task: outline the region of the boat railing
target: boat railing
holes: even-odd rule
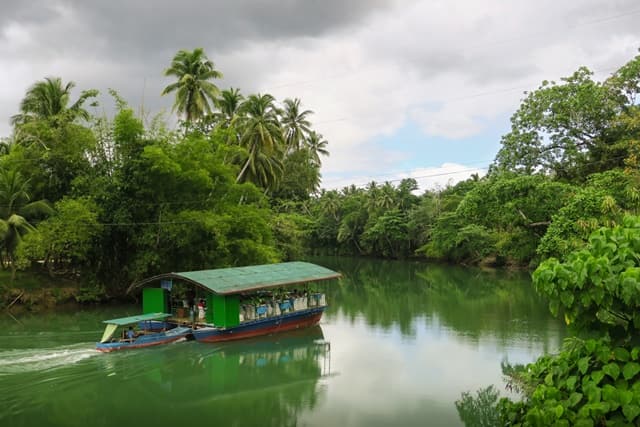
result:
[[[253,303],[241,304],[240,311],[240,322],[250,321],[260,319],[272,317],[316,307],[321,307],[326,306],[326,298],[324,293],[312,293],[296,297],[293,296],[280,299],[275,298],[258,304]]]

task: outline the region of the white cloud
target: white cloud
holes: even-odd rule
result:
[[[386,174],[382,175],[359,175],[341,178],[326,179],[322,186],[327,189],[340,189],[353,183],[358,187],[364,187],[373,180],[379,183],[389,181],[396,186],[402,179],[409,178],[414,178],[417,182],[419,187],[418,194],[427,190],[438,190],[465,180],[475,174],[481,177],[485,175],[487,171],[487,167],[469,166],[453,163],[445,163],[437,167],[421,168],[417,168],[410,171]]]

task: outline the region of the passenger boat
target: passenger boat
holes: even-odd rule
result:
[[[163,274],[146,279],[131,286],[129,291],[142,287],[143,312],[170,310],[172,316],[166,320],[179,325],[191,325],[194,339],[201,342],[217,342],[235,340],[308,327],[318,324],[327,306],[325,294],[317,290],[318,283],[341,277],[339,273],[314,264],[302,262],[285,263]],[[195,301],[199,301],[197,310]]]
[[[178,324],[167,322],[158,322],[158,320],[165,320],[172,316],[170,313],[147,313],[147,314],[107,320],[104,321],[107,325],[100,341],[96,345],[97,350],[103,352],[109,352],[119,350],[141,348],[158,345],[165,344],[183,339],[187,339],[191,337],[191,328],[177,325]],[[128,326],[132,332],[131,337],[128,336]],[[134,325],[138,327],[134,332]]]

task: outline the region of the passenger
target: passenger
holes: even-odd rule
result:
[[[204,320],[205,318],[205,303],[203,299],[200,299],[197,307],[198,309],[198,316],[199,320]]]
[[[131,326],[129,326],[129,328],[127,332],[127,339],[131,341],[133,341],[134,340],[136,336],[135,332]]]

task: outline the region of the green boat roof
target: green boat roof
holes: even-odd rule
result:
[[[305,262],[288,262],[284,263],[196,271],[175,273],[166,273],[143,280],[132,285],[129,290],[143,285],[150,282],[165,279],[174,279],[183,280],[205,288],[217,294],[226,295],[235,294],[282,286],[288,286],[297,284],[327,280],[341,277],[341,274],[321,266]]]
[[[103,321],[103,323],[112,324],[120,326],[128,325],[137,323],[141,321],[145,321],[163,319],[167,318],[171,316],[171,314],[163,313],[150,313],[127,317],[108,320]]]

